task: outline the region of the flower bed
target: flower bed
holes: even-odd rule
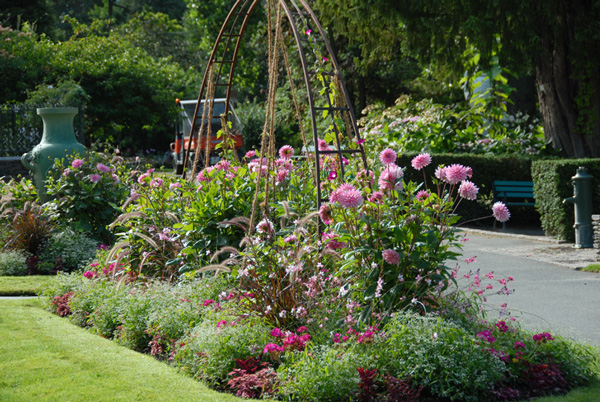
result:
[[[78,274],[60,276],[61,282],[49,292],[52,310],[76,323],[133,349],[154,354],[211,385],[245,397],[268,397],[297,400],[512,400],[565,391],[590,379],[592,356],[587,349],[546,334],[528,334],[512,323],[503,302],[500,319],[484,321],[478,302],[493,293],[508,295],[510,278],[495,278],[493,273],[460,272],[459,251],[463,240],[455,229],[457,204],[477,199],[478,191],[471,168],[457,164],[436,167],[430,154],[419,154],[407,168],[435,176],[430,185],[404,180],[404,167],[396,166],[397,154],[389,148],[368,159],[376,161],[368,171],[331,153],[318,160],[322,182],[320,192],[329,199],[317,209],[312,158],[295,159],[292,147],[281,147],[278,158],[248,153],[241,162],[226,159],[199,172],[193,181],[185,181],[138,166],[135,170],[120,169],[119,158],[103,159],[101,155],[75,159],[69,166],[55,165],[58,173],[48,188],[57,199],[45,207],[57,219],[89,224],[90,231],[115,242],[98,250],[95,261]],[[503,222],[511,217],[503,203],[496,203],[490,215]],[[99,209],[115,220],[106,228],[97,219]],[[333,149],[331,144],[321,139],[317,145],[324,151]],[[107,206],[99,201],[115,197]]]

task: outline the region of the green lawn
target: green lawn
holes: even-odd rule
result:
[[[55,278],[52,276],[0,276],[0,296],[34,296],[40,291],[44,289],[47,284]]]
[[[0,300],[0,401],[7,401],[213,401],[237,401],[241,400],[230,395],[215,392],[164,363],[160,362],[149,356],[134,352],[73,325],[68,321],[43,310],[41,301],[37,299]]]

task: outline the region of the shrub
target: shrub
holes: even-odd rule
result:
[[[42,211],[40,206],[30,202],[26,202],[22,209],[14,211],[13,219],[9,224],[5,225],[6,231],[7,241],[4,246],[11,249],[22,250],[30,255],[30,271],[35,272],[35,262],[44,244],[49,237],[53,228],[53,225],[49,218]]]
[[[537,209],[541,217],[542,227],[547,235],[572,242],[576,239],[573,228],[574,220],[574,207],[569,204],[563,204],[563,200],[573,196],[573,187],[571,178],[577,173],[578,167],[585,167],[590,175],[595,178],[600,178],[600,159],[562,159],[556,160],[535,161],[532,166],[532,174],[534,181],[534,191]],[[592,203],[597,211],[600,204],[600,187],[592,180]]]
[[[0,276],[22,276],[26,274],[28,266],[27,261],[27,255],[23,251],[17,250],[12,250],[10,251],[0,252]]]
[[[86,234],[67,228],[51,235],[45,243],[39,257],[38,266],[39,272],[54,272],[58,271],[71,272],[76,270],[80,270],[87,266],[95,256],[98,245],[97,241],[89,238]]]
[[[243,360],[261,355],[264,345],[270,342],[269,329],[261,320],[254,317],[249,317],[238,322],[235,318],[219,315],[211,319],[206,319],[193,329],[192,333],[181,340],[174,355],[174,363],[179,367],[193,376],[213,385],[224,384],[228,374],[236,367],[235,359]]]
[[[127,184],[128,174],[122,159],[115,155],[91,151],[84,155],[75,155],[68,158],[73,161],[67,166],[65,160],[56,160],[53,169],[55,174],[47,179],[47,193],[52,199],[48,204],[48,210],[53,214],[55,218],[79,231],[88,233],[99,241],[109,242],[113,239],[111,232],[106,228],[117,216],[121,212],[120,207],[125,201],[129,195],[129,189]]]
[[[374,359],[366,354],[350,350],[341,352],[337,347],[320,346],[313,348],[307,348],[303,353],[290,352],[285,355],[284,362],[278,371],[281,378],[281,394],[285,397],[293,397],[305,401],[344,401],[357,394],[359,389],[360,378],[357,368],[374,365]]]

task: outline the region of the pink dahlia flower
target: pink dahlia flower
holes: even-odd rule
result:
[[[468,200],[475,200],[477,196],[479,189],[475,184],[470,181],[466,180],[464,180],[461,184],[458,190],[459,195],[463,198],[464,198]]]
[[[412,167],[417,170],[421,170],[423,168],[427,166],[431,163],[432,159],[430,155],[426,153],[423,153],[413,158],[411,162]]]
[[[282,146],[279,151],[279,154],[282,159],[290,159],[294,154],[294,148],[288,145],[284,145],[286,146]]]
[[[79,159],[74,159],[71,164],[73,168],[77,168],[81,167],[84,163],[83,160]]]
[[[390,264],[395,265],[399,265],[400,263],[400,257],[398,253],[394,250],[390,249],[387,249],[382,251],[383,260]]]
[[[97,174],[90,174],[89,177],[90,181],[94,182],[98,182],[101,178],[101,176]]]
[[[248,151],[247,151],[245,155],[245,158],[250,159],[255,157],[256,155],[256,151],[252,150]]]
[[[468,178],[469,168],[463,166],[459,164],[454,164],[445,168],[445,172],[446,182],[450,184],[456,184],[465,180]]]
[[[416,195],[416,199],[420,201],[424,200],[430,197],[430,193],[426,190],[419,190]]]
[[[269,219],[265,218],[258,223],[256,227],[256,231],[259,233],[270,233],[274,231],[274,227],[272,223]]]
[[[369,201],[375,203],[382,203],[384,195],[382,192],[376,191],[372,193],[368,198]]]
[[[331,208],[329,204],[322,204],[319,210],[319,216],[322,222],[326,225],[332,224]]]
[[[379,158],[382,163],[386,165],[388,165],[396,162],[397,155],[396,152],[389,148],[387,148],[380,152]]]
[[[381,191],[393,189],[400,190],[402,189],[403,185],[401,180],[404,174],[402,170],[399,166],[394,165],[390,165],[382,171],[378,180],[379,187]]]
[[[345,183],[347,184],[342,184],[339,188],[333,191],[330,195],[329,200],[332,204],[336,202],[339,202],[339,194],[345,191],[350,190],[356,190],[354,186],[351,184]]]
[[[501,202],[497,202],[493,204],[492,210],[494,218],[500,222],[506,222],[510,217],[511,216],[509,211],[505,204]]]
[[[347,208],[355,209],[361,206],[364,200],[360,191],[355,189],[348,189],[341,191],[338,195],[338,202],[342,207]]]
[[[110,167],[107,166],[101,163],[98,163],[96,167],[98,171],[105,173],[108,173],[110,171]]]

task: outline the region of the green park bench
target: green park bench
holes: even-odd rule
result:
[[[535,206],[535,202],[533,188],[533,181],[511,181],[495,180],[493,183],[493,194],[494,202],[501,201],[508,207],[513,206]],[[505,229],[505,222],[503,222],[503,229]],[[494,229],[496,224],[494,219]]]

